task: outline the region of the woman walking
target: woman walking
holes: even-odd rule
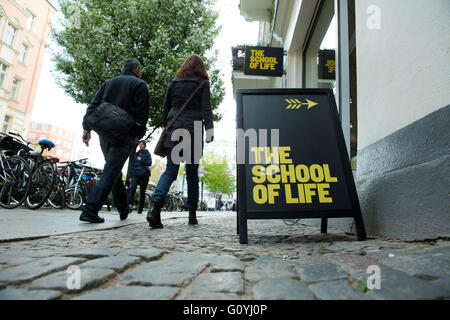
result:
[[[171,122],[184,104],[196,89],[200,88],[190,101],[186,107],[168,130],[164,145],[167,156],[167,166],[155,189],[147,217],[150,227],[155,228],[163,228],[160,216],[161,209],[171,185],[177,178],[180,163],[179,156],[189,159],[186,164],[186,170],[188,193],[189,224],[193,225],[198,224],[196,213],[199,197],[199,186],[198,169],[203,147],[203,130],[194,132],[195,123],[203,123],[206,130],[206,142],[210,143],[213,139],[213,118],[210,97],[210,90],[209,79],[204,62],[198,55],[191,53],[176,72],[176,76],[169,85],[164,104],[164,126]],[[190,154],[172,154],[173,148],[183,140],[174,136],[175,141],[172,141],[172,135],[176,129],[186,129],[190,135]],[[194,152],[195,147],[200,145],[202,149],[198,152]],[[187,152],[183,148],[182,152]]]

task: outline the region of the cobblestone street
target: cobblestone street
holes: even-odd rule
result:
[[[134,212],[129,217],[142,219],[143,222],[107,230],[97,230],[44,237],[32,240],[0,242],[0,299],[175,299],[180,300],[237,299],[287,299],[291,300],[312,299],[450,299],[450,244],[448,240],[420,242],[404,242],[385,239],[372,239],[362,242],[356,241],[356,236],[329,229],[329,234],[320,234],[320,229],[299,223],[293,226],[284,224],[282,220],[251,220],[248,225],[249,235],[249,245],[240,245],[236,231],[235,212],[199,212],[199,226],[187,225],[187,213],[163,213],[164,230],[151,230],[145,220],[145,215],[139,216]],[[381,289],[366,289],[366,280],[371,274],[366,269],[373,265],[379,266],[381,270]],[[67,282],[70,275],[66,270],[73,265],[79,266],[81,273],[81,289],[68,289]],[[101,212],[101,215],[119,219],[117,214]],[[74,224],[78,224],[77,215],[74,215]]]

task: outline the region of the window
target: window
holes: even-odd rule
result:
[[[30,133],[29,136],[30,141],[31,140],[35,140],[36,138],[36,134],[34,133]]]
[[[24,44],[22,44],[19,55],[19,62],[23,63],[21,64],[26,64],[26,59],[27,61],[29,47]]]
[[[8,23],[4,37],[4,42],[11,47],[15,46],[14,45],[17,32],[17,30],[15,27]]]
[[[48,129],[48,124],[42,124],[42,131],[47,131]]]
[[[11,121],[11,117],[7,115],[5,115],[5,116],[2,127],[2,132],[4,133],[8,133],[9,126]]]
[[[27,23],[26,28],[31,31],[32,31],[33,28],[35,24],[36,18],[36,17],[30,10],[26,9],[26,11],[29,16],[27,20]]]
[[[42,139],[46,139],[46,135],[41,135],[40,137],[41,141]]]
[[[37,129],[37,123],[33,122],[32,121],[31,128],[35,130]]]
[[[11,89],[10,95],[10,99],[16,101],[18,101],[19,93],[21,82],[19,79],[15,78],[14,78]]]
[[[0,88],[4,88],[6,85],[5,83],[6,81],[8,69],[8,66],[0,62]]]

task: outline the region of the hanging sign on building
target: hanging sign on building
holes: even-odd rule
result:
[[[318,74],[318,78],[324,80],[335,80],[336,78],[336,67],[335,50],[319,50],[319,59]]]
[[[322,218],[322,232],[326,232],[328,218],[336,218],[349,217],[354,218],[358,239],[363,241],[366,236],[354,180],[334,97],[333,90],[327,89],[237,89],[237,130],[248,137],[243,139],[237,135],[238,165],[237,180],[238,190],[238,230],[241,243],[247,243],[247,219]],[[279,133],[271,138],[274,131]]]
[[[283,48],[261,47],[246,47],[245,56],[245,62],[244,75],[251,75],[264,76],[281,77],[283,74],[283,64],[284,50]]]

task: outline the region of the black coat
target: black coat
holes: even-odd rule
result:
[[[146,127],[149,116],[149,93],[147,83],[138,77],[131,71],[124,71],[122,74],[107,81],[102,84],[100,89],[95,96],[87,110],[87,114],[91,108],[94,108],[101,104],[106,84],[108,83],[108,92],[105,100],[123,109],[129,113],[140,126],[135,126],[130,133],[131,136],[139,138],[143,137],[146,131]],[[90,132],[91,130],[83,119],[83,129]]]
[[[181,128],[187,129],[191,133],[191,137],[193,137],[194,129],[194,121],[202,121],[204,129],[208,130],[214,128],[210,96],[210,85],[207,81],[196,94],[181,114],[168,131],[167,137],[163,147],[170,148],[177,144],[177,141],[171,141],[171,136],[174,130]],[[164,125],[166,126],[177,113],[188,98],[204,79],[200,78],[174,78],[169,85],[166,95],[164,106]],[[202,147],[203,145],[203,128],[202,130]],[[190,142],[194,143],[194,137]],[[199,137],[195,137],[195,139],[199,139]]]

